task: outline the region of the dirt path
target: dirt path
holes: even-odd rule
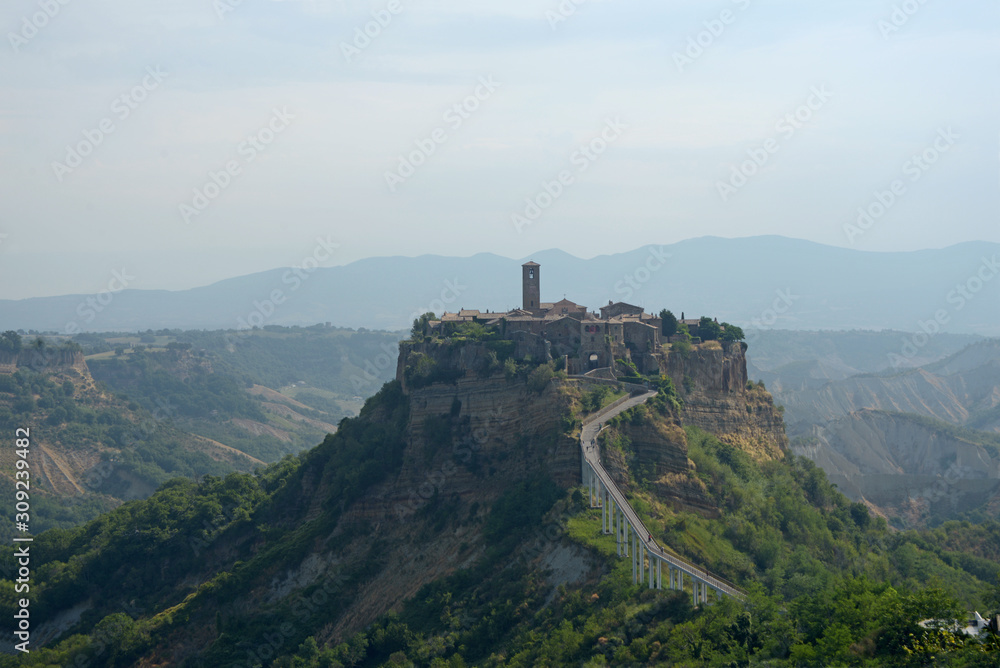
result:
[[[263,466],[267,466],[267,463],[235,448],[209,438],[195,434],[192,434],[196,439],[226,452],[249,460],[253,463]]]
[[[65,486],[61,484],[57,484],[57,478],[60,482],[64,480],[74,489],[76,493],[82,494],[86,493],[76,480],[71,468],[62,458],[45,445],[40,443],[35,443],[35,447],[42,451],[47,459],[62,477],[54,477],[45,460],[42,463],[42,468],[52,488],[61,493],[66,493],[60,488]]]

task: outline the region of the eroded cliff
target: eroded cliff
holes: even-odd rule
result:
[[[660,358],[661,371],[672,379],[683,402],[681,417],[684,424],[697,427],[713,434],[723,441],[746,451],[759,460],[781,457],[788,446],[781,411],[776,408],[770,393],[758,386],[748,387],[746,359],[744,345],[734,342],[728,343],[709,342],[691,348],[690,352],[667,351]]]

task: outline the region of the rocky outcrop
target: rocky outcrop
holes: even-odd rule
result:
[[[638,424],[624,423],[613,429],[602,439],[602,463],[619,487],[627,493],[633,491],[633,480],[638,479],[649,485],[659,499],[675,507],[697,512],[707,517],[718,517],[718,510],[708,497],[703,483],[696,477],[692,462],[688,459],[686,435],[675,417],[658,417],[650,413],[647,418]]]
[[[563,380],[549,383],[540,391],[531,390],[525,378],[506,379],[502,373],[486,377],[463,373],[449,381],[434,382],[420,387],[408,386],[409,418],[403,462],[398,474],[376,486],[348,507],[334,534],[353,526],[370,527],[383,545],[384,568],[362,587],[337,625],[328,631],[332,639],[361,628],[396,604],[414,595],[423,585],[469,564],[482,553],[481,520],[501,495],[541,471],[563,488],[580,483],[580,454],[578,441],[569,435],[564,417],[571,411],[571,399]],[[441,348],[436,363],[450,359],[474,364],[480,356],[472,345],[463,355],[459,349]],[[410,350],[410,360],[401,355],[400,368],[413,361],[412,355],[427,355],[427,349]],[[363,540],[356,549],[359,559],[369,542]],[[353,548],[343,557],[350,561]]]
[[[71,369],[81,374],[89,375],[83,353],[77,350],[73,350],[46,346],[40,349],[28,348],[23,349],[18,353],[0,351],[0,373],[13,373],[20,369],[25,369],[37,372],[61,372]]]
[[[1000,465],[995,448],[971,440],[972,435],[924,417],[872,410],[861,410],[815,428],[811,437],[797,440],[793,447],[795,453],[813,459],[848,497],[868,503],[886,517],[899,517],[905,525],[912,526],[945,519],[987,506],[1000,494]]]
[[[693,347],[688,353],[668,352],[661,357],[661,370],[672,379],[683,401],[683,406],[680,416],[683,424],[697,427],[713,434],[721,440],[746,451],[759,460],[782,457],[788,445],[781,412],[775,408],[771,395],[760,387],[748,388],[747,379],[745,348],[742,344],[710,342]]]
[[[692,347],[687,353],[669,350],[661,354],[660,371],[671,377],[677,388],[689,391],[696,388],[700,392],[708,394],[719,394],[740,393],[745,390],[747,383],[746,359],[744,346],[736,342],[709,342]]]
[[[540,471],[547,472],[557,484],[568,487],[580,481],[579,443],[564,431],[562,416],[570,414],[570,401],[559,383],[551,383],[540,392],[529,390],[524,379],[507,380],[499,375],[487,378],[461,377],[450,383],[436,383],[409,391],[410,410],[407,446],[402,469],[396,478],[355,506],[351,512],[366,520],[395,522],[408,517],[427,505],[432,498],[445,496],[454,500],[477,500],[486,503],[516,482]]]
[[[497,358],[504,342],[434,341],[401,343],[396,372],[410,406],[402,466],[396,475],[373,488],[348,507],[332,538],[351,536],[349,527],[368,527],[380,543],[382,566],[375,577],[366,582],[324,640],[334,639],[362,627],[418,591],[422,585],[472,563],[483,551],[481,519],[502,494],[541,471],[564,488],[580,484],[581,456],[572,416],[575,401],[596,383],[580,379],[556,379],[540,384],[521,376],[505,377]],[[633,410],[646,412],[644,420],[623,420],[606,432],[617,439],[616,447],[603,447],[602,458],[611,475],[626,490],[638,479],[664,502],[712,517],[718,515],[688,457],[684,424],[692,423],[763,456],[776,456],[784,443],[780,417],[764,390],[747,391],[745,359],[739,344],[724,347],[708,345],[695,348],[685,359],[659,359],[681,389],[686,375],[690,378],[682,412],[662,411],[641,406]],[[341,559],[363,559],[373,536],[355,538]]]

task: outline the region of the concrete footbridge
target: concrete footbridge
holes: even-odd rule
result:
[[[602,533],[616,536],[618,556],[631,558],[634,583],[648,582],[649,588],[685,590],[685,575],[691,582],[692,599],[695,605],[709,602],[709,591],[714,592],[715,597],[728,596],[743,600],[746,594],[734,585],[666,551],[657,545],[621,491],[601,463],[596,438],[606,420],[655,396],[658,392],[635,388],[630,396],[623,397],[583,420],[581,439],[582,463],[582,480],[587,489],[591,508],[602,508]]]

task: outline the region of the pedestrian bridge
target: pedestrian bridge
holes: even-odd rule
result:
[[[694,605],[709,603],[709,591],[714,592],[714,597],[729,596],[743,600],[746,594],[734,585],[666,551],[657,545],[621,491],[601,463],[596,439],[604,422],[620,413],[653,397],[658,392],[639,389],[634,389],[632,396],[623,397],[584,420],[581,436],[582,480],[587,489],[591,508],[602,508],[602,533],[616,536],[618,556],[631,558],[634,583],[641,584],[647,582],[650,589],[686,590],[685,576],[689,581]]]

